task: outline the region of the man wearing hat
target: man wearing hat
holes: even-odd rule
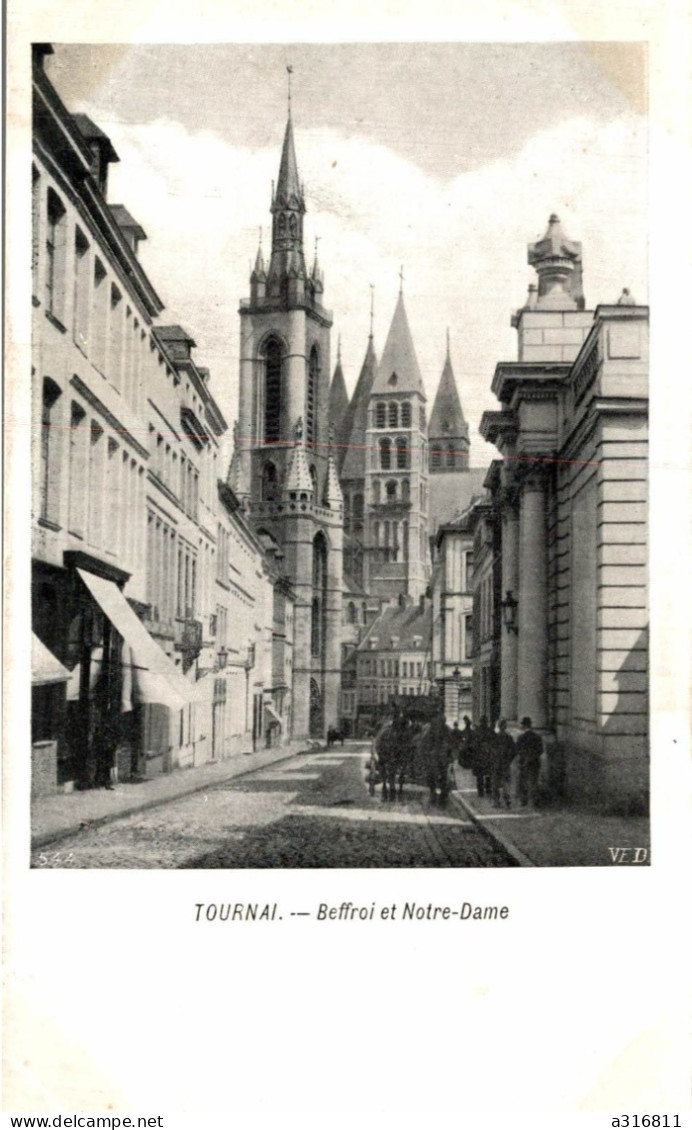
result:
[[[516,740],[516,750],[519,760],[519,799],[522,806],[529,805],[534,808],[537,794],[541,755],[543,751],[543,744],[541,739],[532,728],[532,722],[530,717],[526,716],[521,719],[522,732]]]

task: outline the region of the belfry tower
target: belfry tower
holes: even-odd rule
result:
[[[330,313],[321,305],[324,285],[316,251],[310,272],[305,264],[303,223],[305,210],[303,186],[299,181],[290,106],[276,185],[272,187],[272,229],[270,262],[266,265],[261,243],[250,279],[251,297],[241,301],[239,417],[229,483],[246,508],[256,530],[273,538],[282,548],[286,573],[296,593],[294,632],[293,738],[320,737],[337,719],[340,665],[343,522],[343,502],[329,436]]]

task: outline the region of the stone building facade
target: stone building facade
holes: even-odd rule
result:
[[[193,340],[182,327],[158,324],[164,306],[137,258],[144,231],[123,205],[108,203],[108,167],[119,159],[109,138],[85,114],[70,115],[43,69],[50,47],[42,44],[33,51],[32,298],[32,627],[41,645],[60,661],[69,677],[59,702],[55,682],[34,678],[32,721],[34,743],[44,743],[50,733],[54,763],[45,777],[57,784],[98,785],[225,756],[252,737],[252,725],[232,733],[221,726],[221,701],[227,718],[245,718],[245,679],[236,685],[222,659],[231,606],[218,592],[233,592],[233,577],[239,581],[267,643],[255,651],[255,668],[266,668],[262,686],[272,688],[272,650],[275,580],[262,546],[236,510],[224,507],[218,492],[220,440],[227,427],[209,388],[209,373],[192,359]]]
[[[473,595],[474,581],[474,509],[467,510],[456,518],[439,526],[432,543],[432,580],[431,585],[433,678],[444,700],[445,718],[450,727],[455,721],[461,726],[465,715],[474,717],[474,703],[472,689],[473,670],[472,660],[476,630]]]
[[[648,307],[637,306],[626,290],[618,303],[584,310],[581,246],[565,238],[556,215],[551,217],[545,237],[529,247],[529,261],[538,273],[538,286],[530,289],[527,303],[512,320],[518,334],[518,361],[498,364],[492,386],[502,410],[483,414],[481,433],[498,447],[504,459],[493,492],[501,514],[502,592],[516,602],[516,631],[502,630],[501,714],[515,720],[528,714],[549,739],[552,777],[572,793],[641,804],[648,786],[648,617],[647,605]]]

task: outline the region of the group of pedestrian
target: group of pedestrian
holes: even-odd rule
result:
[[[494,731],[489,725],[487,716],[482,716],[477,727],[473,727],[469,716],[464,716],[464,728],[460,730],[456,721],[453,727],[453,747],[459,765],[472,771],[475,777],[478,797],[489,797],[495,806],[510,808],[512,803],[511,769],[516,757],[518,761],[518,801],[521,806],[535,806],[537,796],[541,754],[543,750],[542,740],[532,727],[531,717],[526,716],[521,719],[521,732],[515,741],[508,732],[506,720],[500,718]]]

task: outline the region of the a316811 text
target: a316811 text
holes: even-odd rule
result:
[[[682,1127],[680,1116],[676,1114],[672,1115],[664,1114],[624,1114],[612,1117],[611,1127],[626,1127],[637,1129],[642,1128],[671,1128],[671,1130]]]

